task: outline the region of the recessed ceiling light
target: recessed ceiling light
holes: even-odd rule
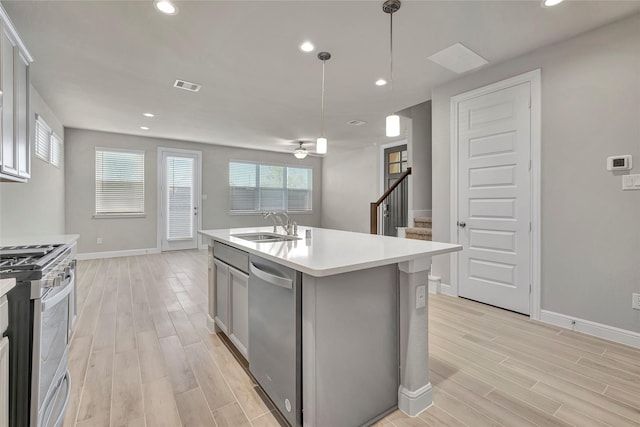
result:
[[[315,46],[310,42],[308,41],[304,41],[299,47],[300,50],[304,52],[311,52],[315,50]]]
[[[140,129],[145,130],[150,130],[150,128],[145,126],[141,126]]]
[[[542,6],[545,7],[552,7],[557,5],[564,1],[565,0],[543,0],[542,2]]]
[[[353,126],[361,126],[365,124],[366,124],[366,122],[361,120],[357,120],[351,120],[346,123]]]
[[[178,10],[176,6],[169,1],[165,0],[155,0],[154,4],[157,9],[163,13],[169,15],[174,15],[176,14]]]
[[[144,116],[147,117],[151,118],[155,116],[153,113],[143,113]]]
[[[378,86],[383,86],[387,84],[387,81],[386,80],[381,78],[382,79],[379,79],[374,83]]]

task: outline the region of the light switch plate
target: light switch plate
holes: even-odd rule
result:
[[[624,175],[622,178],[622,189],[625,190],[640,190],[640,174],[634,174],[632,175]]]

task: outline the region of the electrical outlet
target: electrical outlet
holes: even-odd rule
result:
[[[640,310],[640,293],[633,293],[632,296],[632,308]]]
[[[423,308],[426,306],[426,285],[421,285],[416,288],[416,309]]]
[[[100,237],[98,237],[97,240],[97,244],[102,244],[103,242],[102,238]]]

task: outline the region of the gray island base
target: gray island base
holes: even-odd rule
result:
[[[398,408],[408,416],[416,416],[432,404],[432,390],[429,380],[427,287],[432,256],[459,250],[461,246],[315,228],[311,228],[311,239],[304,239],[307,227],[300,227],[299,239],[280,242],[250,242],[234,235],[272,231],[270,227],[257,228],[210,230],[201,232],[209,241],[209,306],[208,329],[224,332],[249,362],[249,369],[275,405],[291,425],[313,427],[358,426],[371,424]],[[260,291],[263,282],[270,277],[277,286],[264,288],[268,293]],[[274,342],[272,359],[264,341],[266,336]],[[252,354],[252,339],[262,354]],[[274,310],[259,304],[269,304]]]

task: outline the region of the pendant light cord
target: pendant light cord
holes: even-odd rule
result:
[[[322,59],[322,82],[321,103],[321,137],[324,137],[324,120],[325,122],[324,113],[324,108],[325,86],[325,66],[326,60]]]
[[[393,75],[393,11],[389,14],[390,16],[390,78],[391,100],[392,108],[391,115],[395,114],[395,105],[393,85],[393,80],[394,82]]]

